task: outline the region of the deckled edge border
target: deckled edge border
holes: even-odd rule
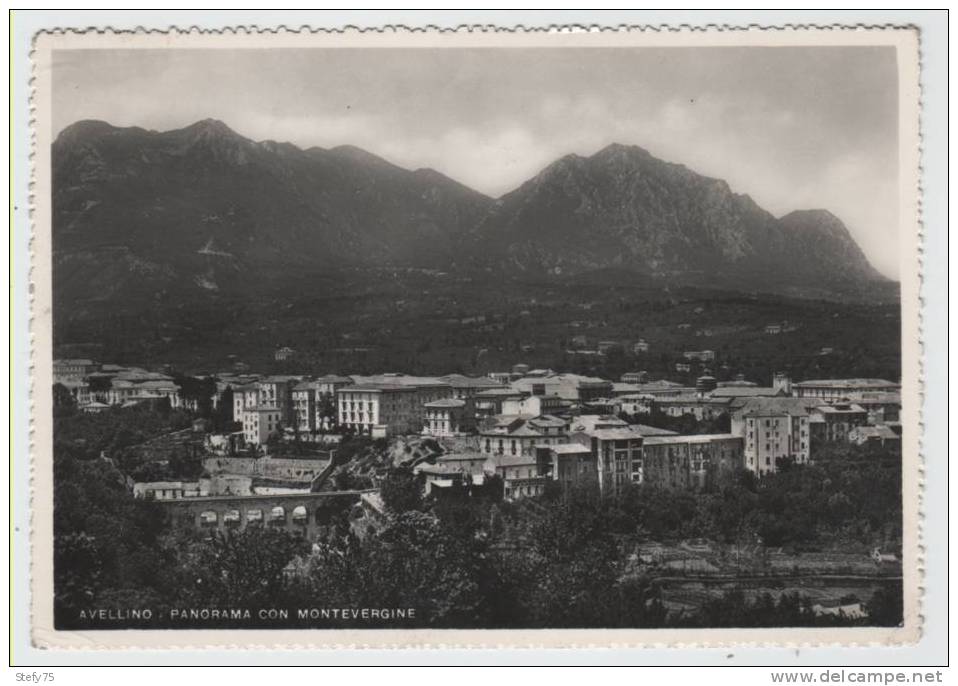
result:
[[[494,24],[459,24],[454,26],[387,24],[379,26],[361,26],[348,24],[338,27],[240,25],[209,29],[193,25],[185,29],[174,25],[162,29],[140,26],[130,29],[90,26],[41,29],[30,38],[28,97],[29,154],[28,215],[30,222],[28,276],[28,301],[29,376],[28,387],[29,431],[30,515],[28,521],[30,544],[29,609],[31,645],[35,648],[67,652],[99,651],[104,652],[132,650],[167,653],[172,651],[245,650],[295,651],[306,650],[355,649],[401,650],[500,649],[538,650],[545,649],[626,649],[807,648],[891,648],[917,644],[924,633],[925,553],[925,494],[924,411],[925,389],[924,316],[924,247],[925,243],[923,183],[924,119],[923,46],[921,28],[914,24],[889,22],[877,24],[855,23],[713,24],[562,24],[501,26]],[[34,487],[36,464],[34,435],[36,431],[34,373],[36,349],[34,331],[36,297],[33,283],[36,275],[35,244],[37,139],[36,130],[36,44],[39,36],[86,35],[242,35],[407,33],[412,34],[535,33],[548,34],[603,33],[689,33],[775,31],[804,31],[809,30],[843,32],[866,31],[913,31],[916,37],[917,99],[917,151],[915,228],[917,232],[917,370],[918,428],[917,539],[916,634],[913,640],[892,643],[876,641],[828,642],[709,641],[705,642],[618,642],[550,644],[400,642],[390,643],[258,643],[167,645],[149,648],[138,645],[78,645],[64,646],[43,643],[36,637],[33,576]],[[602,629],[581,629],[576,632],[606,631]],[[399,634],[409,630],[394,630]]]

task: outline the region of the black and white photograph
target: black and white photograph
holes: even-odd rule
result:
[[[36,148],[49,222],[47,246],[49,336],[35,393],[49,411],[34,470],[49,480],[49,527],[33,531],[50,550],[50,589],[38,595],[53,618],[49,633],[145,630],[635,630],[680,632],[810,630],[888,641],[917,628],[917,307],[917,164],[907,153],[917,115],[914,35],[904,30],[765,41],[689,36],[547,38],[443,36],[342,36],[271,44],[267,36],[190,38],[48,36],[37,107],[47,117]]]

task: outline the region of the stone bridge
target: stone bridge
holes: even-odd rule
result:
[[[157,501],[166,511],[172,524],[181,527],[185,526],[204,531],[242,530],[250,526],[261,526],[281,529],[302,534],[309,540],[313,540],[330,525],[335,515],[359,503],[363,494],[375,492],[371,491],[333,491],[329,492],[239,496],[213,496]]]

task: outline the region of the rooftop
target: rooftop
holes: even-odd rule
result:
[[[900,384],[883,379],[871,378],[850,378],[848,379],[827,379],[807,380],[795,383],[793,386],[800,387],[829,386],[839,388],[880,387],[900,387]]]
[[[588,432],[589,436],[603,441],[614,440],[643,439],[642,434],[630,427],[626,428],[620,428],[598,429]]]
[[[591,453],[591,447],[575,442],[571,443],[561,444],[556,445],[544,446],[557,454],[572,454]]]
[[[466,402],[462,400],[450,398],[445,398],[425,403],[423,407],[432,408],[461,408],[466,406]]]
[[[708,434],[686,435],[660,436],[655,436],[647,437],[644,442],[645,446],[687,444],[702,444],[720,440],[741,439],[741,437],[734,434]]]
[[[725,397],[729,398],[736,397],[772,397],[783,394],[782,390],[769,387],[761,387],[753,384],[748,386],[720,386],[712,390],[709,394],[713,397]]]
[[[770,416],[777,415],[806,416],[808,412],[808,400],[804,399],[781,397],[758,397],[750,399],[743,407],[742,412],[743,416]]]
[[[464,388],[497,388],[502,387],[500,383],[488,377],[470,377],[459,374],[452,374],[440,377],[440,380],[455,387]]]

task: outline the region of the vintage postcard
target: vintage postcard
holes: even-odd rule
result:
[[[32,596],[34,645],[47,648],[854,645],[912,644],[921,634],[919,242],[919,35],[904,28],[597,30],[558,27],[542,31],[448,30],[49,32],[34,37],[32,291]]]

